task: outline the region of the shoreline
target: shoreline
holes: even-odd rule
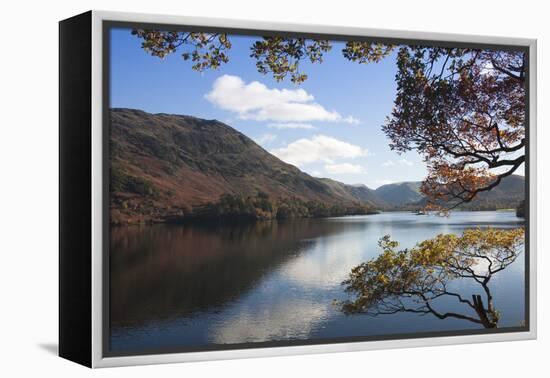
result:
[[[220,218],[210,217],[175,217],[172,219],[150,219],[126,223],[118,222],[109,222],[110,227],[118,228],[119,227],[144,226],[163,225],[236,225],[248,225],[263,222],[284,222],[303,219],[324,219],[361,216],[366,216],[397,213],[402,213],[421,216],[440,216],[436,214],[423,214],[419,215],[409,210],[378,210],[376,211],[370,211],[363,214],[351,214],[339,215],[299,217],[277,218],[254,219],[250,218],[228,217]],[[462,210],[454,210],[450,213],[463,213],[467,212],[476,213],[514,213],[515,209],[479,210]],[[519,221],[525,222],[525,218],[517,217]]]

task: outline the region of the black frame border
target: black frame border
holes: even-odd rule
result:
[[[91,265],[92,253],[92,129],[92,12],[88,11],[59,22],[59,189],[59,293],[59,331],[58,335],[59,349],[59,356],[88,367],[92,367],[92,269]]]

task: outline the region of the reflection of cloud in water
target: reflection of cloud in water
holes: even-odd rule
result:
[[[322,287],[338,285],[349,273],[351,268],[360,263],[364,260],[365,250],[369,244],[365,242],[366,237],[358,233],[357,237],[351,238],[346,234],[345,250],[342,249],[343,245],[342,238],[338,236],[327,237],[319,239],[311,249],[297,258],[290,261],[282,267],[280,273],[281,277],[295,284]]]
[[[421,239],[432,237],[439,233],[453,232],[453,226],[443,223],[428,229],[424,227],[422,235],[418,235],[416,227],[396,227],[389,222],[384,224],[372,224],[354,228],[350,231],[339,234],[310,239],[311,243],[294,258],[285,262],[264,281],[255,294],[245,299],[238,305],[233,308],[234,312],[212,327],[211,340],[215,343],[236,343],[309,338],[318,333],[322,326],[339,314],[332,306],[332,300],[340,297],[343,293],[340,283],[346,278],[352,267],[378,255],[380,250],[376,243],[383,234],[390,234],[401,242],[401,248],[414,246]],[[470,282],[458,280],[451,286],[469,292],[472,288]],[[475,270],[481,272],[487,268],[485,264],[479,264]]]
[[[366,254],[373,254],[377,252],[365,249],[371,243],[365,243],[365,235],[359,232],[355,238],[348,233],[345,237],[346,250],[342,250],[343,240],[341,236],[333,236],[316,239],[312,246],[295,258],[282,265],[261,288],[263,298],[259,301],[255,298],[248,298],[248,304],[239,306],[238,313],[216,326],[213,332],[213,342],[218,343],[235,343],[304,338],[308,338],[313,330],[331,317],[333,299],[337,293],[329,289],[334,288],[339,292],[340,283],[347,275],[352,267],[364,260]],[[277,282],[276,286],[283,285],[285,290],[275,290],[270,283]],[[319,296],[319,289],[326,294]]]
[[[231,343],[256,342],[290,339],[307,338],[314,327],[326,319],[330,304],[324,306],[318,303],[302,300],[293,299],[293,300],[274,303],[267,301],[255,308],[245,307],[235,316],[228,319],[215,328],[212,333],[213,342],[218,344]]]

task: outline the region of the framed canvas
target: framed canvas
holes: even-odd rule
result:
[[[97,367],[467,343],[530,339],[536,336],[536,40],[415,32],[91,11],[60,22],[60,356],[88,366]]]

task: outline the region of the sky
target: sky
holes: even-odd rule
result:
[[[257,73],[254,59],[250,57],[250,46],[259,37],[231,36],[230,62],[217,69],[198,72],[191,69],[192,63],[183,60],[179,52],[162,59],[149,55],[141,47],[141,40],[131,34],[129,29],[112,29],[111,33],[110,92],[110,106],[139,109],[152,113],[180,114],[221,121],[250,137],[272,154],[316,177],[327,177],[349,184],[364,184],[372,188],[393,182],[422,180],[426,174],[426,168],[420,156],[414,152],[400,155],[388,148],[389,141],[381,129],[386,117],[391,113],[396,87],[394,78],[396,72],[395,53],[376,64],[362,65],[348,61],[342,55],[343,42],[333,42],[332,50],[326,53],[322,64],[300,62],[300,69],[309,76],[303,84],[294,84],[288,79],[278,82],[269,75]]]

